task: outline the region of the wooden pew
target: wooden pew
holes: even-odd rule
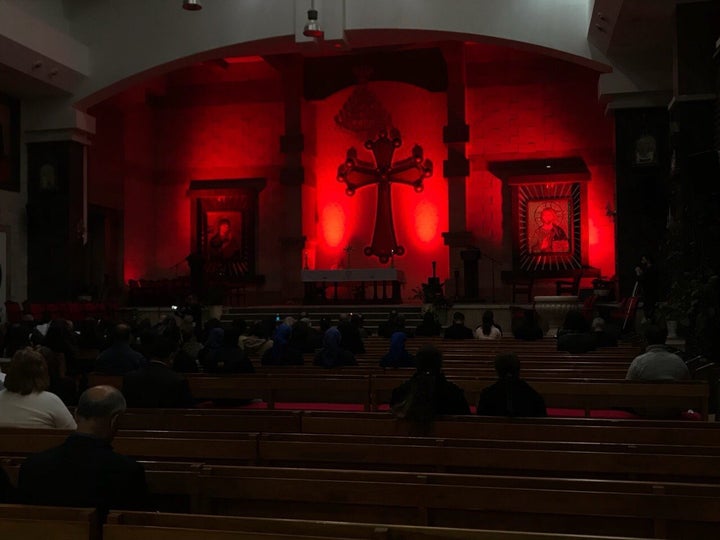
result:
[[[360,468],[382,470],[453,472],[468,474],[513,474],[516,470],[531,475],[560,476],[564,477],[581,475],[585,477],[719,482],[720,472],[713,464],[717,461],[718,448],[639,445],[611,445],[587,443],[577,443],[518,441],[495,441],[422,438],[271,434],[265,434],[258,439],[258,464],[270,466],[321,468]]]
[[[585,533],[666,538],[716,538],[720,515],[720,498],[716,497],[654,493],[614,492],[475,485],[437,485],[425,482],[421,474],[415,483],[389,482],[317,478],[258,477],[225,470],[221,472],[210,471],[200,477],[200,490],[204,511],[229,515],[270,517],[279,515],[294,519],[352,520],[357,522],[404,524],[523,530],[554,533]]]
[[[670,445],[676,444],[710,446],[720,445],[720,425],[714,423],[652,420],[621,420],[570,418],[514,418],[463,416],[439,417],[432,425],[428,435],[444,438],[480,438],[510,440],[569,441],[663,444]],[[127,430],[149,430],[162,429],[174,431],[252,432],[381,435],[409,436],[408,423],[396,419],[386,412],[375,412],[279,411],[235,409],[131,409],[120,418],[120,436]]]
[[[527,474],[553,476],[583,476],[601,478],[612,478],[697,481],[720,482],[720,470],[715,466],[720,454],[719,446],[695,446],[588,443],[579,442],[424,438],[344,435],[170,433],[150,432],[118,437],[113,444],[118,452],[138,458],[165,461],[193,461],[216,464],[290,466],[317,468],[356,468],[469,473],[485,473],[510,474],[519,469]],[[42,433],[27,432],[23,439],[2,432],[0,438],[0,456],[23,456],[28,454],[25,443],[38,449],[54,446],[55,436]]]
[[[5,540],[100,540],[100,527],[95,509],[68,508],[1,504],[0,509],[0,537]]]
[[[231,531],[233,539],[244,538],[237,533],[249,534],[248,538],[276,538],[268,535],[283,535],[278,538],[300,538],[306,540],[313,537],[330,539],[343,538],[382,540],[439,540],[443,539],[470,540],[549,540],[547,534],[527,532],[411,526],[349,522],[262,518],[247,518],[222,516],[142,513],[138,512],[115,512],[110,514],[103,530],[103,540],[227,540]],[[557,540],[623,540],[618,537],[563,535],[553,535]]]
[[[171,431],[222,432],[230,431],[239,432],[253,432],[296,433],[302,430],[300,411],[281,411],[257,409],[136,409],[130,409],[119,418],[119,427],[121,433],[127,430],[144,430],[159,429]]]
[[[565,441],[611,443],[715,446],[720,444],[720,426],[714,423],[648,420],[616,420],[565,418],[509,418],[466,416],[448,417],[438,418],[429,428],[428,436],[443,438],[485,439],[541,441]],[[375,435],[380,436],[409,436],[411,429],[408,423],[398,420],[386,413],[325,412],[305,411],[302,416],[302,433]]]
[[[702,419],[707,419],[709,398],[708,385],[702,381],[674,382],[652,382],[648,383],[631,381],[598,382],[593,380],[579,381],[552,381],[536,380],[532,385],[543,397],[547,406],[553,408],[583,409],[587,417],[592,409],[608,409],[616,407],[669,409],[674,408],[681,410],[691,408],[700,414]],[[392,390],[401,384],[402,378],[387,376],[373,376],[371,384],[371,408],[376,411],[378,406],[389,402]],[[481,390],[493,383],[496,379],[481,379],[460,378],[452,380],[464,390],[469,403],[476,404]]]
[[[380,405],[389,402],[392,390],[405,380],[404,376],[378,375],[370,377],[361,376],[325,375],[265,376],[257,375],[207,376],[188,377],[194,397],[205,399],[244,399],[252,396],[263,395],[268,407],[272,409],[278,401],[354,403],[362,406],[363,410],[377,410]],[[544,398],[547,406],[553,408],[583,409],[587,417],[592,409],[607,409],[616,407],[677,409],[678,411],[691,408],[700,414],[702,419],[707,419],[709,396],[707,381],[669,382],[600,381],[589,379],[576,381],[536,380],[532,384]],[[494,382],[496,377],[480,377],[476,378],[457,378],[453,381],[464,389],[468,400],[472,404],[477,402],[480,391]],[[120,380],[115,377],[114,384],[122,386]]]

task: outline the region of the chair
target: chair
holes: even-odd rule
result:
[[[513,303],[517,303],[516,297],[518,294],[523,295],[527,295],[527,302],[532,304],[533,300],[533,288],[534,280],[530,277],[525,278],[516,278],[512,283],[512,299]]]
[[[561,296],[565,294],[568,294],[572,296],[578,296],[580,283],[583,274],[579,273],[573,277],[572,281],[556,281],[556,295]]]

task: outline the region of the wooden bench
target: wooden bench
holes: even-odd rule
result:
[[[613,420],[589,418],[518,418],[463,416],[439,417],[431,426],[429,435],[445,438],[491,438],[500,439],[640,443],[653,444],[720,445],[720,425],[714,423],[652,420]],[[120,417],[120,436],[127,430],[149,430],[162,429],[172,431],[252,432],[381,435],[396,435],[405,436],[409,434],[409,425],[384,412],[336,412],[229,409],[131,409]]]
[[[0,537],[5,540],[100,540],[100,527],[95,509],[33,506],[0,504]]]
[[[253,375],[210,376],[196,376],[188,378],[194,397],[202,399],[246,399],[252,396],[263,396],[268,408],[274,408],[277,402],[312,403],[325,402],[358,404],[365,410],[377,410],[380,405],[389,402],[392,390],[401,384],[407,378],[388,375],[364,376],[341,376],[296,375],[291,377]],[[673,409],[682,410],[691,408],[700,414],[702,419],[708,419],[709,387],[706,381],[670,382],[598,381],[591,380],[564,381],[538,379],[533,381],[533,386],[543,396],[548,407],[557,408],[582,409],[588,417],[592,409],[618,408]],[[464,389],[469,403],[476,404],[481,390],[495,382],[495,377],[486,376],[474,378],[454,378],[454,382]],[[111,383],[121,388],[121,379],[102,376],[105,383]],[[93,384],[101,381],[91,377],[89,381]]]
[[[243,516],[283,516],[294,519],[350,520],[373,523],[381,522],[437,526],[508,529],[555,533],[585,533],[666,538],[715,538],[720,517],[720,497],[661,493],[615,492],[587,490],[570,490],[494,485],[438,485],[426,482],[421,474],[414,483],[315,477],[303,478],[245,475],[242,471],[216,470],[200,476],[202,503],[206,512]]]
[[[262,518],[248,518],[220,516],[144,513],[138,512],[112,512],[103,529],[103,540],[227,540],[231,533],[233,539],[245,538],[241,533],[249,538],[300,538],[306,540],[313,538],[333,539],[340,538],[383,540],[438,540],[442,539],[473,540],[549,540],[546,534],[528,532],[412,526],[392,524],[368,524],[349,522]],[[618,537],[563,535],[553,535],[557,540],[623,540]]]

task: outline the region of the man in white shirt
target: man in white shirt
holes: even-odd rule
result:
[[[647,345],[646,352],[636,357],[631,364],[626,375],[626,380],[647,381],[680,380],[690,379],[690,372],[684,361],[676,354],[669,351],[665,344],[667,333],[665,329],[651,324],[646,330],[645,335]]]

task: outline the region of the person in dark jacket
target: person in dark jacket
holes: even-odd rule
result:
[[[501,353],[496,356],[495,367],[499,380],[492,385],[482,390],[477,407],[477,414],[487,416],[532,417],[538,417],[547,416],[544,400],[529,384],[520,378],[520,361],[515,353]]]
[[[418,325],[415,332],[415,336],[422,337],[429,337],[440,336],[442,332],[442,327],[436,319],[434,314],[430,311],[426,311],[423,316],[423,319],[420,325]]]
[[[364,343],[360,333],[359,324],[360,320],[351,314],[342,314],[340,317],[340,321],[337,327],[342,337],[342,344],[343,348],[349,351],[354,355],[363,354],[366,352]]]
[[[465,326],[465,316],[460,312],[454,312],[452,324],[444,331],[444,339],[473,339],[474,337],[473,331],[469,327]]]
[[[442,371],[442,352],[432,346],[425,346],[418,351],[415,358],[416,364],[416,371],[410,379],[392,391],[390,406],[394,415],[410,422],[421,431],[425,431],[437,415],[466,415],[471,413],[462,388],[447,380]]]
[[[114,452],[111,444],[118,427],[118,419],[126,407],[125,399],[119,391],[109,386],[97,386],[87,390],[80,396],[76,413],[77,431],[71,435],[59,446],[28,457],[19,470],[18,490],[20,501],[27,504],[97,508],[102,517],[110,510],[122,509],[133,510],[147,509],[147,489],[144,467],[134,460]]]
[[[571,310],[567,314],[562,327],[557,333],[557,350],[578,354],[594,350],[597,346],[596,339],[592,334],[588,323],[579,310]]]
[[[124,376],[123,389],[128,406],[134,408],[181,408],[192,407],[194,403],[189,387],[187,379],[171,368],[172,358],[176,348],[175,344],[163,336],[157,336],[150,347],[151,362],[145,367],[128,373]]]
[[[326,330],[323,336],[322,348],[317,353],[314,360],[314,364],[320,366],[328,368],[339,367],[347,365],[357,365],[357,362],[352,352],[343,347],[342,336],[338,328],[333,326]]]
[[[111,375],[124,375],[125,373],[139,369],[147,363],[142,354],[132,349],[130,345],[131,337],[130,327],[125,324],[117,324],[112,331],[112,344],[99,355],[95,363],[94,369],[96,372]]]

